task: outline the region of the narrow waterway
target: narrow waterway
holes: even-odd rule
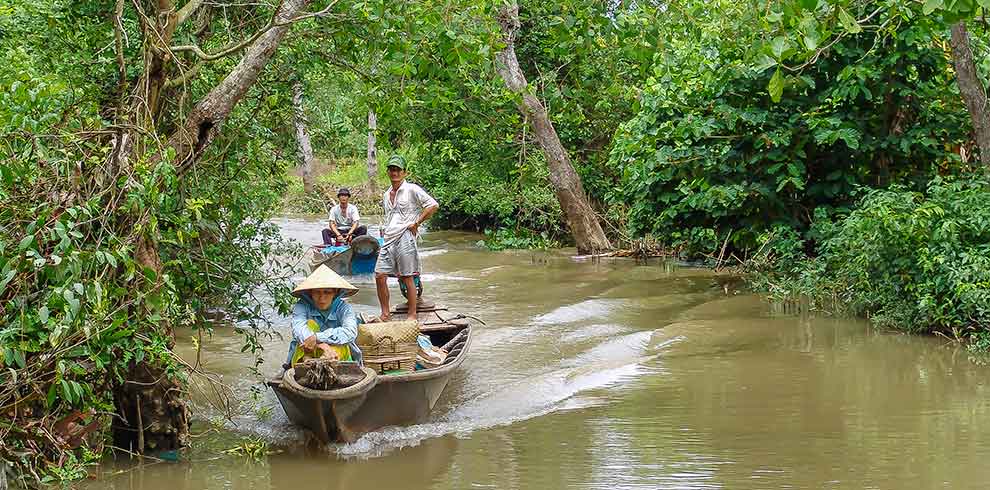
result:
[[[568,252],[488,252],[476,246],[477,234],[429,232],[421,240],[427,297],[454,309],[484,318],[466,362],[445,390],[431,419],[422,425],[374,432],[352,444],[320,448],[305,444],[306,434],[289,423],[273,395],[265,389],[252,398],[251,355],[240,353],[241,338],[229,328],[220,328],[204,344],[203,363],[232,386],[240,407],[233,423],[226,423],[201,399],[194,399],[196,441],[178,463],[135,464],[123,461],[101,467],[93,488],[152,490],[267,488],[275,490],[360,489],[564,488],[723,489],[918,489],[990,488],[990,368],[970,361],[964,349],[935,339],[876,333],[863,321],[780,314],[756,296],[741,293],[708,271],[660,263],[638,264],[628,260],[575,262]],[[307,244],[319,241],[319,220],[280,219],[284,234]],[[247,438],[261,438],[278,452],[257,460],[224,453]],[[376,313],[377,303],[371,276],[353,280],[362,290],[350,300],[359,311]],[[263,372],[275,372],[286,354],[286,340],[267,340]],[[194,356],[188,334],[178,339],[184,355]]]

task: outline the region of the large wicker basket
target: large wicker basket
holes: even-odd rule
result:
[[[357,343],[362,352],[364,364],[370,368],[381,374],[392,371],[406,372],[415,370],[416,358],[418,351],[417,337],[419,333],[418,324],[414,321],[402,321],[365,324],[359,325]]]

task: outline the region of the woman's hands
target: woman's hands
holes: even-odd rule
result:
[[[316,335],[311,335],[303,341],[302,345],[303,349],[307,351],[311,351],[315,349],[317,345],[318,341]]]
[[[339,360],[339,356],[337,352],[333,349],[332,349],[330,345],[323,343],[321,343],[316,346],[323,352],[321,358],[325,359],[334,360]]]
[[[333,360],[339,360],[339,355],[329,344],[323,343],[319,343],[316,335],[312,335],[304,340],[302,344],[303,349],[308,352],[319,350],[322,358]]]

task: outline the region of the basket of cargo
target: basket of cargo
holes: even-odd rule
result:
[[[381,374],[385,374],[393,372],[409,372],[415,370],[419,348],[417,341],[419,333],[418,323],[414,321],[397,321],[393,322],[367,323],[359,325],[357,343],[362,353],[364,365]]]

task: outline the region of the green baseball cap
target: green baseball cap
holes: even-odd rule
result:
[[[387,163],[387,167],[397,167],[403,170],[407,169],[406,168],[406,162],[404,158],[399,154],[393,154],[389,159]]]

